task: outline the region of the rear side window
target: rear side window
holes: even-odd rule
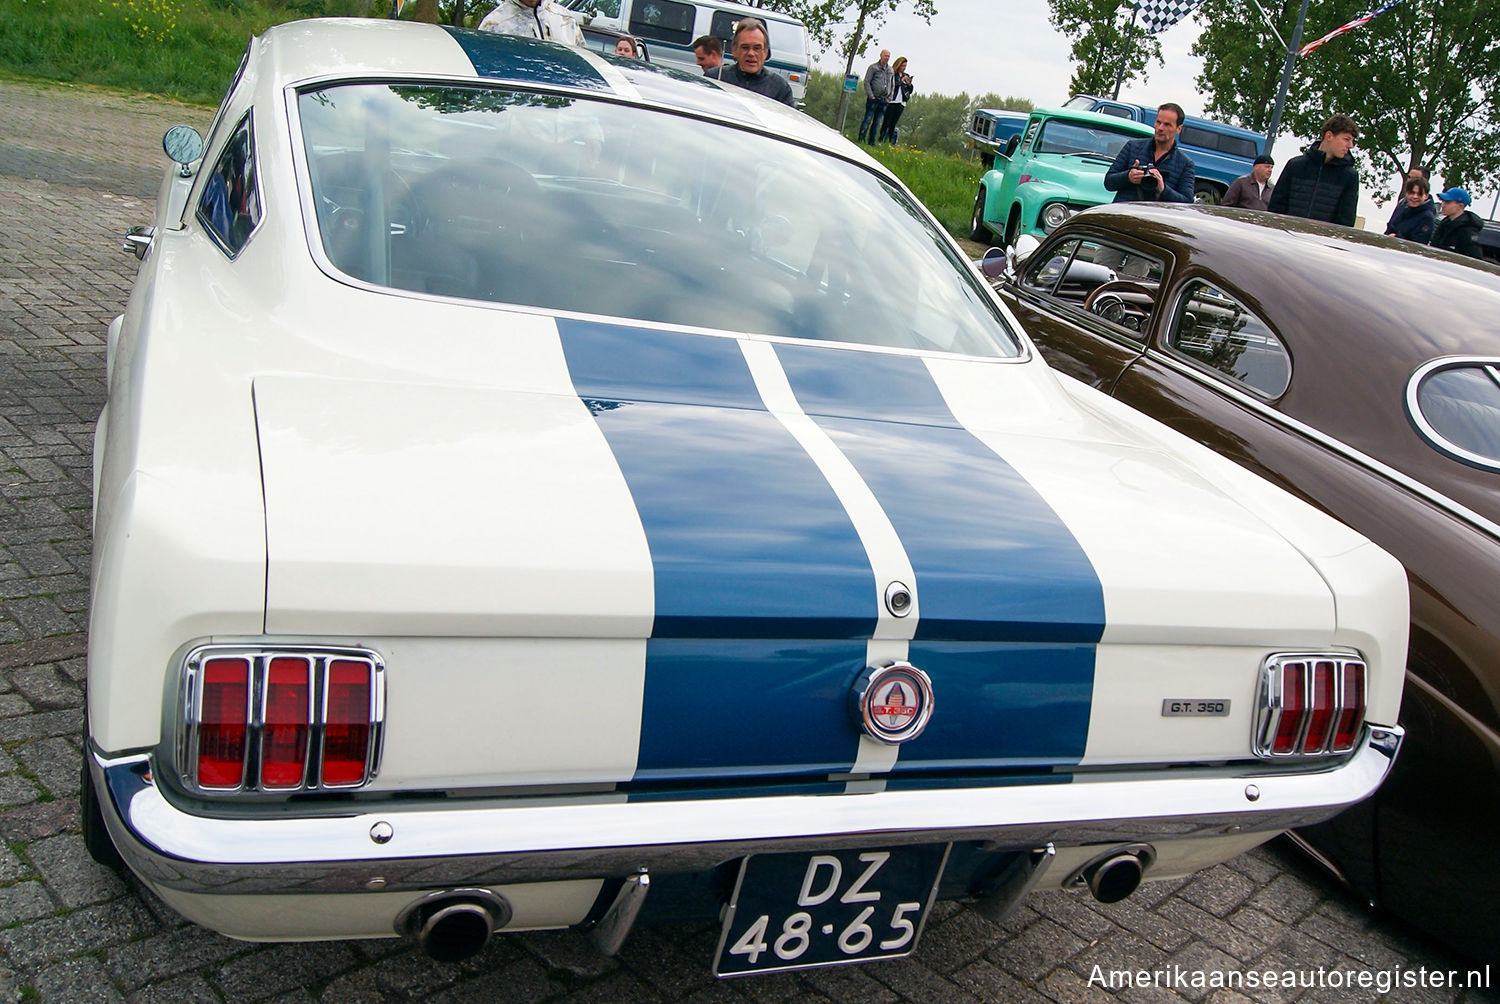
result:
[[[1237,157],[1252,159],[1260,153],[1255,142],[1247,137],[1231,135],[1192,125],[1186,125],[1181,133],[1180,140],[1183,145],[1222,152]]]
[[[239,254],[262,217],[255,166],[253,133],[249,113],[240,121],[224,146],[204,186],[196,215],[225,253],[232,258]]]
[[[1451,358],[1432,361],[1417,370],[1409,382],[1407,394],[1408,413],[1424,438],[1440,451],[1477,466],[1500,471],[1500,359]]]
[[[1262,320],[1233,297],[1198,279],[1187,286],[1180,300],[1167,336],[1167,347],[1197,364],[1212,370],[1238,386],[1269,398],[1279,397],[1289,385],[1291,364],[1287,348]]]
[[[646,0],[633,5],[630,21],[630,31],[648,39],[671,42],[685,45],[690,44],[694,37],[695,6],[670,0]]]

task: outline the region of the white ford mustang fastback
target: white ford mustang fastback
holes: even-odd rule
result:
[[[587,926],[612,953],[637,921],[723,918],[715,971],[726,976],[909,954],[935,897],[968,899],[998,917],[1035,887],[1084,886],[1105,901],[1218,862],[1371,794],[1394,757],[1407,627],[1406,579],[1396,561],[1351,531],[1198,446],[1047,368],[961,251],[891,174],[816,121],[740,89],[558,45],[434,26],[358,20],[293,22],[255,39],[206,138],[174,129],[156,223],[129,238],[143,262],[127,311],[111,330],[108,404],[99,421],[84,810],[91,852],[128,868],[189,919],[250,940],[415,936],[435,958],[464,958],[496,931]]]

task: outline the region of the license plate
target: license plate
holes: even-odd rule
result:
[[[948,855],[948,844],[828,852],[763,854],[744,858],[723,925],[713,973],[726,977],[846,964],[908,955],[914,950]]]

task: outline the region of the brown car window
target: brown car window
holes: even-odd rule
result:
[[[1186,286],[1167,336],[1167,347],[1245,388],[1267,397],[1279,397],[1289,385],[1291,366],[1287,348],[1262,320],[1231,296],[1202,281],[1195,281]]]
[[[1105,321],[1119,334],[1138,342],[1144,341],[1156,308],[1163,268],[1162,261],[1123,246],[1086,238],[1066,242],[1051,250],[1026,273],[1022,285],[1053,300],[1059,309],[1085,311]]]
[[[1459,359],[1431,363],[1421,368],[1413,377],[1409,400],[1416,426],[1430,443],[1443,452],[1484,467],[1500,470],[1500,360]]]

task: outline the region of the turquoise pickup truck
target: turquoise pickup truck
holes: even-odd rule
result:
[[[1114,195],[1104,189],[1104,178],[1118,151],[1130,140],[1154,135],[1151,127],[1098,113],[1065,109],[1035,109],[1028,118],[1024,129],[994,155],[993,166],[980,179],[971,219],[971,239],[983,242],[999,237],[1005,245],[1012,245],[1022,232],[1044,237],[1077,211],[1112,201]]]

